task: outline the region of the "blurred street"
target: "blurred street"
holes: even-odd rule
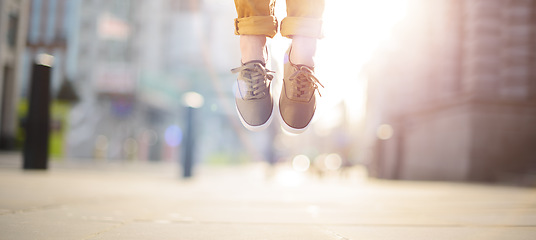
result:
[[[20,167],[20,155],[3,155],[0,165],[0,239],[217,239],[533,239],[536,234],[536,190],[529,188],[464,183],[392,181],[368,179],[355,168],[345,176],[327,176],[320,178],[310,175],[294,175],[295,185],[285,185],[296,172],[281,166],[269,171],[263,164],[250,164],[231,167],[199,166],[194,179],[180,180],[179,167],[172,163],[120,162],[114,165],[88,161],[84,164],[79,161],[53,161],[49,171],[23,171]],[[286,181],[277,180],[286,176]]]
[[[318,42],[306,34],[295,39],[281,32],[265,40],[266,67],[273,76],[263,78],[272,93],[274,121],[264,131],[252,132],[243,127],[235,102],[243,93],[240,75],[232,72],[245,60],[238,23],[243,20],[234,1],[193,0],[0,0],[0,240],[37,239],[442,239],[536,239],[536,19],[536,0],[343,0],[321,3],[303,1],[305,8],[324,9],[314,36],[324,35]],[[284,85],[285,62],[290,63],[290,46],[302,46],[301,37],[315,43],[306,55],[314,56],[314,78],[308,77],[313,87],[321,86],[315,99],[315,113],[307,132],[293,135],[283,130],[280,97],[290,85]],[[273,26],[284,26],[285,19],[296,20],[284,1],[279,1],[269,15]]]

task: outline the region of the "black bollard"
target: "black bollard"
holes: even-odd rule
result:
[[[183,147],[184,153],[182,161],[183,173],[183,178],[188,178],[192,177],[192,171],[194,164],[194,153],[195,149],[196,127],[200,125],[194,122],[195,120],[195,116],[196,108],[200,108],[204,103],[203,96],[197,93],[193,92],[188,92],[183,95],[184,104],[187,108],[186,117],[186,130],[185,134]]]
[[[194,108],[190,107],[187,107],[186,122],[186,126],[187,124],[184,142],[184,154],[182,163],[183,169],[183,178],[189,178],[192,176],[193,160],[193,153],[195,145],[194,134],[193,123]]]
[[[23,169],[47,169],[48,165],[48,154],[50,119],[50,87],[51,67],[42,64],[34,63],[32,71],[32,75],[30,83],[29,104],[25,131],[26,129],[26,135],[23,154],[24,156]]]

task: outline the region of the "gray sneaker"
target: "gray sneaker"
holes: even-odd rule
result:
[[[285,130],[291,133],[298,134],[304,132],[309,125],[314,115],[316,108],[316,100],[315,93],[318,89],[318,85],[323,86],[315,76],[314,73],[314,68],[304,65],[295,65],[290,60],[288,51],[285,57],[283,86],[279,102],[280,115],[282,119],[282,125]]]
[[[272,71],[268,70],[261,61],[250,61],[237,68],[230,70],[234,73],[238,73],[237,83],[237,87],[235,95],[235,100],[238,114],[242,123],[248,130],[257,131],[265,129],[270,123],[272,119],[273,103],[271,89],[271,81],[273,78]]]

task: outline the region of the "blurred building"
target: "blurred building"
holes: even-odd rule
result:
[[[72,88],[76,70],[76,54],[77,32],[75,28],[80,0],[30,0],[29,20],[27,23],[27,29],[26,48],[22,57],[22,74],[19,80],[21,86],[19,94],[21,98],[18,104],[18,117],[20,121],[18,136],[19,143],[23,145],[24,139],[24,123],[27,112],[29,95],[29,85],[31,77],[31,71],[34,60],[38,54],[48,54],[54,57],[51,75],[51,97],[51,135],[49,143],[49,151],[52,156],[57,157],[63,156],[66,151],[65,144],[65,136],[68,131],[68,114],[70,107],[69,102],[77,98],[76,90]]]
[[[390,43],[368,66],[369,88],[368,113],[367,117],[369,145],[373,147],[369,155],[373,175],[384,178],[405,179],[498,181],[516,179],[536,171],[536,48],[536,2],[528,0],[505,1],[499,0],[410,0],[406,19],[398,25]],[[376,131],[382,123],[394,130],[381,140],[376,135],[384,130]]]
[[[75,81],[81,94],[81,100],[72,111],[68,144],[70,156],[78,158],[141,159],[147,160],[176,159],[180,157],[180,142],[171,141],[171,134],[177,126],[184,133],[186,125],[185,107],[182,98],[184,92],[195,91],[205,96],[205,104],[198,112],[197,126],[198,130],[196,137],[203,146],[196,149],[196,158],[208,159],[213,154],[237,151],[237,137],[235,131],[223,129],[222,125],[228,125],[228,113],[222,106],[222,102],[230,101],[232,81],[229,69],[234,66],[227,59],[231,56],[237,58],[238,44],[228,46],[234,39],[232,28],[232,4],[215,1],[167,0],[91,0],[80,2],[77,35],[77,67]],[[224,30],[229,33],[212,37]],[[214,85],[229,86],[224,90]],[[228,11],[222,11],[221,6],[227,7]],[[228,30],[222,24],[228,23]]]
[[[75,22],[76,39],[75,47],[76,69],[73,80],[80,92],[80,102],[71,110],[67,146],[69,152],[68,156],[78,158],[123,158],[123,144],[132,136],[137,124],[134,108],[134,103],[136,88],[136,68],[132,51],[134,47],[131,39],[135,35],[132,22],[132,1],[93,1],[80,1]]]
[[[25,98],[27,95],[28,80],[30,77],[30,69],[34,59],[38,54],[43,53],[49,54],[54,56],[54,62],[52,76],[52,90],[53,96],[56,94],[62,82],[69,78],[73,78],[74,66],[74,51],[73,47],[76,40],[73,22],[74,23],[76,19],[76,13],[79,1],[59,0],[31,0],[30,9],[30,17],[28,25],[27,46],[23,62],[24,66],[23,87],[21,94]]]
[[[14,150],[15,146],[16,130],[18,125],[17,112],[17,106],[19,98],[18,92],[20,88],[20,84],[18,80],[22,74],[22,69],[20,63],[25,47],[25,43],[27,31],[29,0],[2,0],[0,3],[0,149]]]
[[[194,90],[204,96],[205,102],[202,108],[196,110],[195,126],[197,146],[195,150],[196,161],[228,163],[252,159],[273,158],[272,141],[275,131],[250,135],[240,124],[235,112],[233,88],[236,78],[229,70],[240,63],[239,40],[234,34],[233,20],[236,16],[233,2],[209,0],[29,0],[25,1],[1,1],[0,35],[8,38],[0,38],[0,63],[9,70],[1,76],[9,76],[9,81],[2,80],[2,116],[2,139],[17,134],[20,142],[24,141],[24,120],[27,103],[31,66],[37,54],[46,53],[54,56],[54,65],[52,71],[52,124],[51,145],[56,146],[55,157],[63,157],[85,159],[140,159],[144,160],[179,159],[181,152],[181,131],[186,133],[186,108],[183,102],[183,94]],[[79,101],[66,107],[57,99],[65,85],[73,87]],[[18,34],[16,47],[10,42],[14,33]]]

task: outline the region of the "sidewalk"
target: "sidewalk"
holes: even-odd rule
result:
[[[105,165],[101,164],[87,164],[55,163],[45,172],[19,170],[17,160],[0,158],[0,187],[0,240],[29,239],[126,239],[130,240],[147,239],[359,239],[536,239],[536,189],[472,184],[427,182],[405,182],[333,178],[319,179],[283,168],[277,169],[271,178],[267,178],[264,164],[235,167],[199,167],[193,180],[184,181],[179,178],[177,165],[167,163],[152,164],[146,163]]]

